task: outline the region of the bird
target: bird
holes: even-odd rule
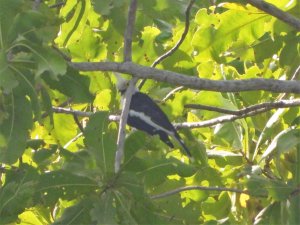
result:
[[[169,137],[171,137],[177,141],[182,147],[190,159],[192,157],[191,153],[166,115],[158,105],[146,94],[141,92],[135,87],[132,96],[130,103],[127,124],[132,127],[145,132],[152,136],[157,134],[161,140],[171,148],[175,148]],[[117,80],[116,87],[123,97],[124,96],[129,85],[129,81],[123,78],[122,78],[120,74],[115,73]]]

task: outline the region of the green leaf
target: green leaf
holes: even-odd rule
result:
[[[6,174],[6,178],[5,182],[3,186],[0,190],[0,212],[1,224],[5,224],[13,222],[17,220],[18,215],[25,211],[26,208],[33,206],[33,198],[35,191],[36,180],[38,173],[34,168],[26,164],[22,164],[18,170],[8,170]]]
[[[237,41],[246,45],[252,44],[256,40],[263,35],[265,31],[264,28],[263,23],[269,19],[269,17],[263,14],[255,13],[255,8],[250,9],[254,12],[250,14],[248,10],[242,10],[239,8],[226,11],[220,15],[216,15],[217,19],[221,22],[214,29],[212,26],[206,27],[201,27],[195,32],[192,44],[196,49],[198,53],[196,57],[197,61],[212,59],[216,60],[218,62],[224,53],[226,51]],[[211,19],[209,15],[208,19]]]
[[[292,33],[285,37],[285,45],[282,49],[279,60],[281,66],[295,66],[296,64],[299,60],[299,39],[300,37],[295,35],[295,34]]]
[[[7,41],[9,35],[9,31],[11,27],[11,23],[13,19],[20,10],[23,3],[23,1],[21,0],[1,0],[0,3],[0,37],[1,41],[0,46],[1,49],[6,49]]]
[[[48,173],[45,173],[40,176],[38,182],[35,197],[36,201],[43,202],[44,205],[51,206],[55,205],[59,199],[71,200],[76,199],[80,196],[90,194],[96,190],[97,186],[97,182],[83,176],[76,175],[64,170],[56,170]]]
[[[67,73],[63,76],[58,76],[56,80],[52,79],[47,75],[42,76],[42,77],[52,89],[55,89],[68,96],[73,99],[71,100],[75,102],[75,103],[90,102],[92,101],[93,97],[89,91],[89,89],[90,81],[88,77],[80,75],[77,71],[69,67],[68,68]]]
[[[230,211],[231,206],[231,202],[229,196],[227,192],[222,192],[218,197],[218,199],[215,199],[211,197],[205,202],[202,205],[203,214],[207,216],[208,215],[212,215],[218,219],[220,219],[226,217]]]
[[[270,196],[276,201],[280,201],[287,200],[289,197],[294,188],[281,181],[274,180],[270,180],[266,188],[268,192],[269,196]]]
[[[4,93],[8,93],[7,94],[11,93],[12,89],[16,87],[19,83],[15,76],[15,75],[11,69],[9,68],[9,64],[7,60],[7,56],[5,52],[4,51],[0,51],[0,88],[3,89]]]
[[[260,225],[271,224],[275,224],[279,222],[280,220],[281,211],[280,202],[274,202],[264,208],[259,212],[255,218],[254,224]]]
[[[96,222],[96,224],[106,224],[117,225],[117,212],[116,207],[114,203],[113,193],[111,192],[107,192],[102,194],[101,198],[97,199],[94,203],[90,213],[93,222]]]
[[[107,173],[114,171],[114,160],[116,148],[116,134],[117,132],[116,127],[109,126],[108,119],[108,112],[98,112],[91,116],[87,125],[84,131],[84,138],[85,136],[84,142],[90,152],[92,153],[96,160],[97,165],[101,168],[102,172]]]
[[[112,100],[111,91],[110,89],[105,89],[103,90],[98,92],[95,99],[93,104],[95,108],[96,106],[98,110],[103,111],[108,111],[109,109],[110,104]]]
[[[9,117],[4,120],[0,127],[1,133],[5,138],[5,144],[1,146],[0,151],[0,161],[7,163],[14,163],[23,153],[26,147],[26,141],[28,137],[28,132],[31,127],[33,122],[32,117],[32,113],[30,103],[26,97],[22,95],[11,94],[10,96],[7,96],[7,102],[8,106],[7,111],[9,113]]]
[[[48,159],[55,154],[56,150],[57,152],[56,146],[52,146],[52,148],[48,149],[44,148],[40,149],[39,150],[34,153],[36,154],[34,154],[32,159],[38,164],[40,164],[47,160]]]
[[[50,119],[50,124],[54,124],[53,114],[52,107],[51,99],[46,89],[46,87],[42,87],[41,90],[41,94],[42,106],[44,110],[45,110],[48,115]]]
[[[294,149],[295,150],[297,145],[300,144],[300,130],[298,129],[293,129],[289,128],[289,129],[284,130],[275,136],[275,137],[271,143],[263,154],[261,158],[261,160],[265,159],[267,157],[271,154],[277,153],[278,155],[292,150]]]
[[[85,224],[96,225],[96,223],[92,223],[92,221],[89,214],[92,208],[93,204],[93,199],[91,199],[87,198],[80,201],[65,209],[61,217],[55,220],[55,222],[51,224],[53,225],[57,225],[76,224]]]
[[[101,36],[95,34],[90,28],[91,27],[85,27],[84,32],[83,30],[84,36],[81,37],[79,41],[75,42],[76,43],[69,44],[68,48],[72,56],[72,61],[77,62],[84,61],[82,62],[91,61],[98,62],[102,60],[105,60],[107,56],[106,43],[105,45],[101,39]]]

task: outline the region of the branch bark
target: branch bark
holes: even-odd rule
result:
[[[281,10],[275,6],[271,4],[261,0],[247,0],[248,3],[261,10],[275,17],[291,26],[297,30],[300,31],[300,20],[296,17],[288,13]]]
[[[194,89],[211,91],[222,92],[231,92],[254,91],[261,90],[268,91],[276,93],[300,93],[300,81],[290,81],[267,79],[257,78],[259,79],[235,80],[212,80],[189,76],[182,74],[164,70],[143,66],[130,62],[119,63],[113,62],[92,62],[76,63],[70,62],[69,65],[78,70],[85,71],[112,71],[116,72],[129,74],[135,77],[146,79],[153,79],[158,81],[165,82],[176,85],[181,85],[190,88]]]
[[[296,99],[292,100],[282,100],[275,102],[267,102],[254,105],[244,108],[240,110],[229,110],[211,106],[195,104],[186,104],[185,106],[186,108],[201,109],[218,112],[228,114],[240,116],[242,116],[246,115],[250,113],[260,113],[268,111],[272,109],[282,108],[286,108],[291,107],[300,106],[300,99]]]
[[[128,18],[125,32],[124,37],[124,61],[132,61],[132,39],[134,28],[136,14],[137,6],[137,0],[132,0],[128,11]]]
[[[124,154],[124,150],[126,131],[126,127],[130,104],[132,95],[134,91],[136,83],[138,79],[139,78],[135,77],[130,81],[129,86],[125,94],[122,109],[122,111],[120,119],[118,135],[117,142],[117,149],[115,159],[115,173],[119,173]],[[131,0],[131,1],[128,12],[128,19],[126,28],[124,36],[124,61],[128,62],[132,60],[132,37],[134,28],[136,11],[137,9],[137,0]]]
[[[231,115],[221,116],[220,117],[209,120],[198,122],[186,122],[182,123],[174,124],[175,129],[186,128],[190,128],[190,129],[202,127],[208,127],[221,123],[232,121],[243,118],[256,115],[270,110],[273,109],[284,108],[295,107],[299,107],[300,105],[300,99],[296,99],[294,100],[283,100],[276,102],[269,102],[251,106],[241,110],[237,111],[233,111],[235,115]],[[219,111],[225,113],[224,109],[220,109],[222,110],[213,110],[215,111]],[[210,107],[206,107],[207,110]],[[229,113],[228,109],[226,113]]]

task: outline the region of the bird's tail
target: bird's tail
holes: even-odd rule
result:
[[[192,155],[190,151],[184,143],[183,141],[177,132],[176,132],[174,136],[175,138],[178,142],[183,148],[189,157],[190,158],[192,158]]]

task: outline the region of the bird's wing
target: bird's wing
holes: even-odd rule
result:
[[[165,114],[149,96],[140,92],[135,92],[137,93],[134,93],[131,100],[130,109],[137,112],[141,113],[141,112],[146,116],[151,119],[152,122],[165,129],[171,132],[174,132],[175,130],[173,126],[170,122],[168,118]]]

